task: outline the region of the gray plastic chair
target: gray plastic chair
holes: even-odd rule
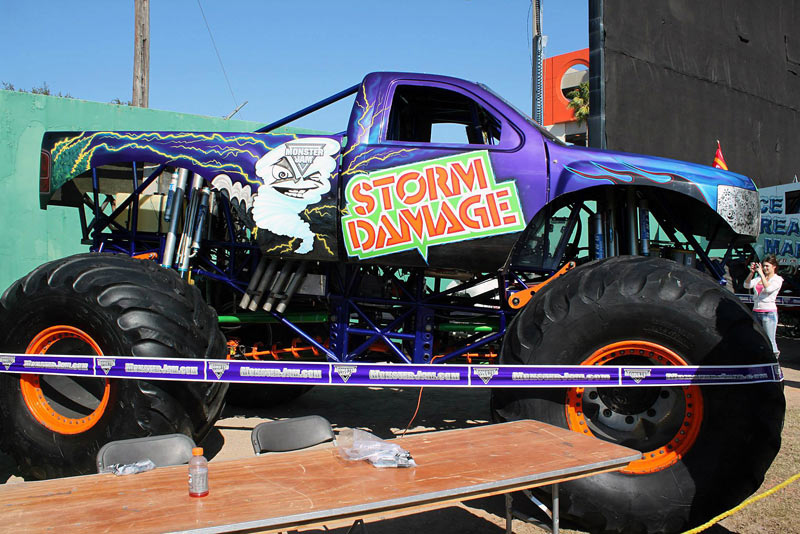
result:
[[[251,435],[251,440],[256,454],[271,452],[282,452],[302,449],[329,441],[334,440],[334,433],[328,420],[320,416],[313,415],[302,417],[261,423],[254,428]]]
[[[276,452],[285,452],[303,449],[329,441],[335,442],[335,436],[330,423],[325,417],[315,415],[260,423],[253,430],[251,434],[251,440],[256,454]],[[352,534],[358,527],[363,534],[367,534],[366,525],[362,519],[356,519],[346,533]]]
[[[149,459],[158,467],[183,464],[188,463],[192,456],[192,450],[195,446],[194,440],[183,434],[170,434],[114,441],[105,444],[97,453],[97,466],[98,472],[104,472],[109,466],[117,464],[130,464]]]

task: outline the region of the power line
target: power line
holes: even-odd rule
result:
[[[234,106],[238,107],[238,103],[234,94],[231,84],[229,80],[223,63],[219,52],[214,39],[209,25],[203,10],[200,0],[196,0],[201,13],[203,19],[206,26],[214,49],[217,56],[225,79],[234,102]]]

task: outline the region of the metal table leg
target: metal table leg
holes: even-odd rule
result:
[[[557,482],[552,485],[552,505],[551,509],[552,517],[552,534],[559,534],[559,486]]]
[[[513,509],[513,498],[512,494],[508,493],[504,495],[505,499],[506,534],[512,534],[512,519],[516,518],[529,523],[533,524],[550,531],[554,534],[559,534],[560,525],[559,522],[559,492],[558,483],[551,484],[552,500],[551,510],[533,496],[529,490],[524,490],[523,493],[536,505],[549,516],[551,520],[550,524],[545,523],[534,517],[523,514]]]

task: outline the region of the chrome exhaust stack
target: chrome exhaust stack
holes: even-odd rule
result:
[[[248,308],[251,311],[256,311],[267,289],[270,285],[277,270],[279,263],[279,259],[272,259],[258,283],[257,287],[253,294],[250,302]]]

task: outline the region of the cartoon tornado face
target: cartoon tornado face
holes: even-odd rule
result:
[[[330,178],[337,165],[334,156],[340,151],[340,144],[334,140],[323,138],[303,138],[284,143],[266,154],[258,160],[255,167],[256,175],[263,181],[253,201],[253,217],[257,226],[276,234],[300,239],[300,246],[295,252],[302,254],[310,252],[313,248],[314,236],[307,222],[298,215],[310,205],[316,204],[331,188]]]

